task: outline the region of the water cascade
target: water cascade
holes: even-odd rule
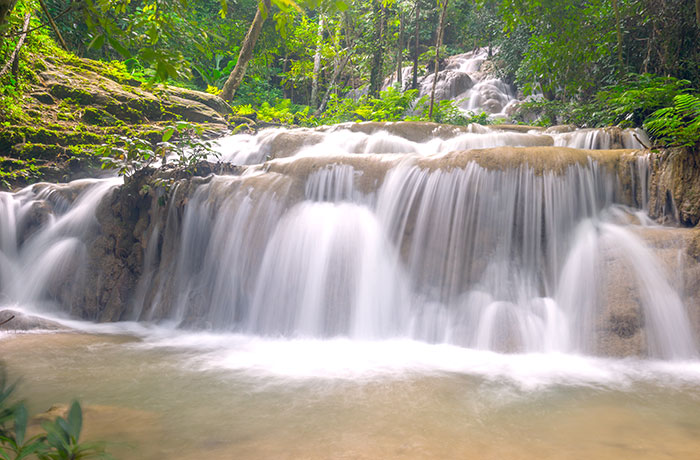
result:
[[[455,100],[458,107],[466,112],[485,112],[499,118],[507,116],[517,101],[515,89],[510,85],[493,76],[483,65],[489,60],[489,51],[485,48],[480,48],[472,52],[449,56],[444,61],[438,74],[435,95],[436,100]],[[427,75],[418,78],[419,97],[430,96],[435,76],[432,72]],[[403,67],[402,74],[403,90],[409,89],[412,78],[413,67]],[[396,83],[396,77],[392,76],[384,82],[385,88]]]
[[[646,230],[663,231],[646,217],[650,168],[649,155],[636,150],[585,150],[560,146],[581,140],[575,135],[516,128],[450,128],[428,124],[368,124],[309,130],[273,130],[254,136],[235,136],[220,143],[224,160],[238,164],[239,174],[175,183],[166,206],[154,205],[140,231],[143,251],[140,274],[116,319],[168,323],[184,329],[227,331],[266,337],[316,338],[345,337],[355,340],[407,339],[501,352],[553,352],[598,355],[638,355],[666,359],[696,359],[699,350],[687,309],[690,301],[671,274],[683,270],[681,259],[660,257],[658,248],[645,235]],[[96,217],[100,204],[118,188],[116,179],[59,185],[38,184],[15,194],[0,194],[0,288],[2,303],[47,312],[70,309],[71,299],[81,295],[80,275],[100,238]],[[617,131],[601,147],[638,146],[640,133]]]
[[[214,176],[194,186],[173,185],[170,205],[155,207],[144,242],[143,269],[120,319],[169,322],[183,328],[200,328],[276,337],[344,337],[375,340],[402,338],[503,352],[554,352],[594,354],[638,354],[665,359],[697,357],[698,346],[688,319],[684,295],[640,233],[650,221],[644,218],[650,169],[648,156],[633,150],[586,150],[558,147],[576,136],[478,127],[458,128],[400,124],[370,124],[327,129],[265,132],[256,138],[239,136],[222,141],[224,159],[248,164],[235,176]],[[97,207],[118,184],[118,180],[32,186],[16,194],[0,194],[1,232],[0,286],[4,304],[29,306],[42,311],[66,310],[80,290],[80,278],[91,252],[88,242],[98,236]],[[619,148],[634,141],[636,133],[617,133]]]

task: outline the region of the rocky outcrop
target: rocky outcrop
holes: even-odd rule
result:
[[[218,96],[188,89],[160,85],[148,88],[111,64],[72,57],[66,57],[59,61],[48,58],[34,62],[37,78],[23,103],[22,116],[0,129],[0,169],[5,173],[0,181],[0,189],[12,188],[43,180],[62,182],[100,175],[101,160],[94,147],[108,143],[120,143],[119,136],[143,138],[155,143],[160,141],[162,127],[179,120],[200,124],[209,136],[218,136],[229,128],[227,118],[231,113],[231,107]]]
[[[87,266],[82,268],[83,281],[78,289],[65,289],[56,293],[62,304],[68,306],[72,315],[85,319],[106,322],[133,319],[137,288],[144,269],[144,260],[149,245],[155,244],[158,259],[152,262],[158,265],[177,255],[178,247],[164,247],[161,230],[167,228],[166,219],[181,217],[188,199],[199,185],[209,180],[212,174],[236,174],[236,168],[230,165],[202,162],[191,172],[175,169],[158,170],[144,169],[126,179],[124,185],[113,189],[102,201],[95,212],[98,226],[87,243]],[[169,242],[178,238],[168,238]]]
[[[650,182],[649,213],[651,217],[663,221],[674,222],[686,226],[696,226],[700,221],[700,151],[682,148],[678,148],[659,151],[654,156]]]

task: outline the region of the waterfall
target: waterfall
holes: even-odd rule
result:
[[[27,188],[15,194],[0,191],[0,304],[19,305],[51,310],[61,305],[61,298],[80,284],[87,256],[86,241],[90,233],[95,231],[97,226],[96,210],[105,195],[119,183],[117,179],[101,180],[86,179],[67,184],[38,184]]]
[[[443,127],[431,124],[369,124],[309,130],[271,130],[258,136],[235,136],[222,142],[223,158],[241,165],[242,174],[173,185],[168,206],[151,209],[149,231],[143,235],[143,269],[120,318],[174,324],[181,328],[234,332],[266,337],[345,337],[355,340],[400,338],[501,352],[549,352],[613,355],[637,354],[660,359],[697,358],[698,346],[688,319],[687,299],[643,232],[645,228],[664,230],[643,216],[648,202],[650,155],[632,150],[587,150],[566,147],[623,148],[633,132],[566,133],[505,127]],[[67,291],[80,289],[80,274],[93,252],[91,242],[100,235],[95,213],[118,180],[93,181],[61,185],[36,185],[14,194],[0,193],[0,302],[66,310]]]

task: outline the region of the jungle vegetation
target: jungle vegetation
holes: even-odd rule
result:
[[[664,145],[694,145],[700,140],[698,87],[700,80],[700,0],[198,0],[0,0],[0,82],[2,121],[11,123],[21,114],[17,103],[28,81],[35,77],[37,58],[57,59],[76,56],[102,62],[106,72],[121,72],[148,85],[177,85],[221,95],[233,106],[236,115],[283,123],[312,125],[359,120],[404,120],[407,106],[417,103],[417,78],[435,70],[445,56],[486,47],[491,55],[491,72],[517,87],[523,96],[536,95],[521,110],[537,110],[539,124],[571,123],[580,126],[645,126]],[[423,100],[420,118],[450,123],[487,122],[487,118],[456,113],[453,106]],[[383,80],[394,73],[400,80],[403,67],[411,67],[411,80],[405,91],[394,88],[381,92]]]

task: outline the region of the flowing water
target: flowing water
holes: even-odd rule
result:
[[[238,174],[173,185],[168,206],[155,206],[145,232],[141,276],[123,301],[119,323],[98,325],[73,319],[75,300],[90,290],[81,283],[101,237],[101,219],[120,180],[88,180],[65,185],[41,184],[13,194],[0,193],[0,305],[53,319],[84,333],[0,333],[0,349],[11,374],[25,376],[21,390],[36,413],[76,395],[87,404],[87,437],[112,439],[112,451],[124,458],[691,458],[700,451],[700,368],[697,334],[697,301],[686,288],[694,269],[684,255],[688,230],[662,227],[647,218],[650,157],[639,149],[646,141],[643,132],[611,130],[577,131],[477,126],[450,128],[427,124],[369,124],[314,129],[264,131],[256,136],[234,136],[219,142],[223,160],[238,165]]]

